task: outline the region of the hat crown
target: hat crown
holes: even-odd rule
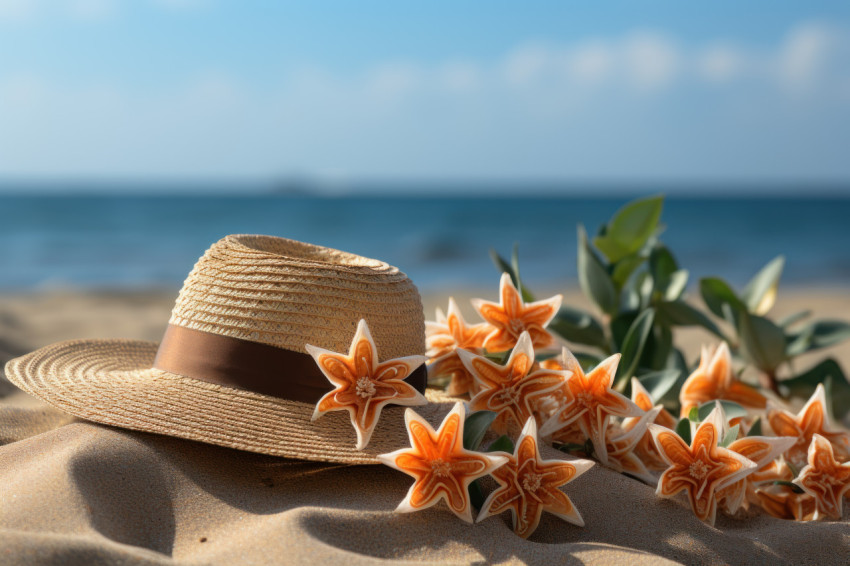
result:
[[[310,344],[338,352],[347,352],[360,319],[366,319],[382,360],[421,353],[425,351],[423,310],[418,290],[402,271],[384,262],[329,248],[270,236],[248,235],[229,235],[214,243],[198,261],[185,281],[176,301],[169,324],[270,345],[298,352],[306,352],[304,345]]]

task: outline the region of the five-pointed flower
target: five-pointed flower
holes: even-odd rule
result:
[[[660,453],[670,466],[660,477],[656,493],[662,497],[671,497],[683,490],[687,491],[693,511],[699,519],[713,526],[715,521],[718,491],[755,471],[756,464],[740,454],[719,446],[718,441],[723,433],[725,417],[719,403],[706,419],[698,426],[693,434],[690,446],[677,434],[669,429],[653,424],[649,426]]]
[[[730,351],[726,342],[722,342],[714,351],[703,346],[699,365],[693,373],[687,379],[680,390],[681,416],[685,417],[693,407],[697,407],[706,402],[719,399],[733,401],[745,407],[762,408],[766,407],[766,398],[754,388],[736,379],[733,371]]]
[[[740,508],[748,509],[751,501],[756,501],[755,492],[758,485],[766,482],[785,478],[775,476],[780,473],[780,469],[776,464],[776,458],[796,442],[796,438],[788,437],[778,437],[751,436],[738,439],[729,444],[728,449],[741,455],[756,463],[756,471],[737,481],[726,486],[718,491],[718,500],[726,512],[732,515]]]
[[[436,433],[431,425],[411,409],[405,410],[405,420],[411,447],[378,456],[380,462],[416,478],[405,499],[397,507],[396,512],[410,512],[424,509],[432,506],[442,499],[446,501],[451,511],[466,522],[472,523],[471,503],[468,490],[469,484],[476,479],[491,473],[508,460],[506,456],[495,453],[485,454],[463,449],[463,434],[465,413],[463,403],[456,403],[453,409],[445,418]]]
[[[537,429],[535,419],[529,417],[517,442],[513,455],[506,455],[507,463],[492,473],[500,487],[492,492],[485,501],[476,522],[480,522],[489,516],[499,514],[507,510],[512,511],[512,522],[515,533],[524,538],[530,536],[538,526],[543,511],[547,511],[566,521],[580,526],[584,525],[583,519],[566,494],[559,489],[592,467],[594,462],[586,460],[541,460],[537,442]]]
[[[771,428],[776,436],[788,436],[797,438],[797,442],[784,452],[786,460],[798,470],[806,465],[808,450],[814,434],[818,434],[827,439],[832,445],[839,460],[844,461],[850,459],[850,433],[829,430],[830,425],[826,402],[825,391],[822,384],[818,384],[814,393],[798,414],[794,415],[787,411],[772,407],[767,411],[767,419]]]
[[[523,331],[527,331],[531,336],[533,347],[540,348],[551,345],[555,340],[546,327],[559,310],[563,298],[560,294],[548,299],[525,304],[519,292],[513,284],[508,273],[503,273],[500,282],[500,303],[487,302],[481,299],[473,299],[472,303],[482,317],[494,328],[487,336],[483,345],[490,352],[506,351],[514,347]]]
[[[631,400],[641,409],[647,412],[654,411],[654,418],[650,419],[647,424],[651,422],[674,430],[677,420],[661,405],[654,405],[650,395],[637,378],[632,377],[631,382]],[[660,455],[647,426],[645,432],[634,447],[634,453],[649,470],[666,470],[667,464]],[[622,425],[623,430],[630,430],[639,423],[643,417],[631,417],[623,420]]]
[[[606,435],[610,416],[628,417],[641,416],[645,413],[629,399],[611,388],[621,354],[615,354],[604,360],[590,373],[585,374],[575,357],[564,347],[561,363],[572,375],[565,384],[567,402],[541,427],[540,436],[548,436],[576,422],[583,433],[593,444],[595,457],[601,462],[607,465],[607,454]]]
[[[843,498],[850,490],[850,462],[841,463],[835,459],[833,447],[829,440],[818,434],[814,434],[808,452],[808,463],[793,482],[815,499],[816,509],[813,519],[817,520],[824,517],[840,520],[843,515]]]
[[[474,349],[482,347],[486,336],[492,331],[492,327],[487,323],[481,323],[473,325],[467,325],[454,299],[449,297],[448,315],[444,315],[438,308],[436,322],[426,321],[426,345],[428,349],[426,353],[429,358],[429,373],[434,376],[447,375],[452,379],[446,392],[450,395],[461,395],[473,390],[473,379],[461,361],[456,352],[459,348],[464,349]]]
[[[637,448],[647,434],[652,439],[648,429],[648,424],[656,420],[661,407],[656,406],[637,419],[627,428],[614,424],[609,424],[606,438],[607,454],[607,467],[619,472],[628,474],[641,480],[650,485],[656,485],[656,479],[649,471],[648,467],[637,452]]]
[[[769,483],[757,489],[755,493],[758,503],[765,512],[774,517],[799,521],[809,521],[813,519],[816,510],[815,499],[809,494],[804,492],[799,493],[786,484],[777,484]]]
[[[470,409],[474,411],[487,410],[495,412],[499,419],[497,429],[508,430],[512,425],[518,431],[534,412],[534,400],[563,386],[571,374],[569,371],[541,369],[531,372],[535,359],[531,336],[525,330],[520,336],[505,365],[500,365],[486,358],[464,350],[457,350],[458,354],[466,367],[473,376],[480,391],[470,400]]]
[[[335,387],[318,401],[312,417],[314,421],[326,412],[342,410],[348,411],[357,436],[357,449],[362,450],[367,446],[384,406],[390,404],[410,406],[427,404],[426,398],[412,386],[403,380],[428,359],[424,356],[410,356],[378,362],[378,352],[365,320],[361,319],[347,355],[334,352],[308,344],[304,346],[314,359],[325,376]]]

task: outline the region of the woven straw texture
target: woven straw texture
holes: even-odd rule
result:
[[[172,313],[170,324],[253,341],[305,353],[304,344],[310,344],[334,351],[347,352],[359,320],[366,319],[382,360],[424,353],[424,318],[418,290],[403,272],[383,262],[332,249],[274,237],[272,236],[226,236],[211,247],[197,263],[185,282]]]
[[[249,451],[300,459],[360,464],[378,463],[375,456],[407,445],[402,407],[385,407],[368,448],[355,451],[356,437],[347,412],[333,412],[311,422],[314,406],[214,384],[151,368],[158,345],[152,342],[120,340],[81,340],[53,344],[7,363],[6,376],[20,388],[73,415],[109,425],[179,437]],[[169,323],[207,332],[250,340],[303,353],[307,343],[335,351],[347,352],[359,319],[366,318],[382,360],[424,353],[424,319],[417,289],[401,271],[382,262],[331,249],[268,236],[227,236],[212,246],[196,264],[179,294]],[[434,403],[414,409],[428,419],[438,421],[451,408],[450,399],[431,397]],[[288,377],[283,367],[280,379]]]

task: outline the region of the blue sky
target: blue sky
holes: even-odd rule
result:
[[[196,0],[0,0],[0,178],[20,180],[158,179],[261,181],[299,176],[335,181],[478,179],[625,183],[807,180],[850,183],[850,2],[690,2],[300,2]]]

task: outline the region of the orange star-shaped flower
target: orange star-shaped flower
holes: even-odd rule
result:
[[[452,512],[465,521],[472,523],[472,515],[468,487],[471,482],[492,472],[507,461],[508,457],[497,454],[484,454],[463,449],[463,433],[465,413],[463,403],[456,403],[452,411],[445,417],[438,431],[411,409],[405,410],[405,419],[411,447],[378,456],[378,460],[417,479],[397,508],[395,512],[412,512],[433,506],[441,499],[445,500]]]
[[[850,492],[850,462],[842,463],[835,459],[832,442],[818,434],[814,434],[808,453],[808,463],[793,482],[815,499],[816,509],[814,516],[814,521],[824,517],[840,520],[843,515],[843,497]]]
[[[717,498],[723,508],[728,514],[733,515],[742,507],[748,510],[750,501],[757,500],[755,493],[757,486],[768,481],[773,481],[784,478],[776,476],[782,473],[781,469],[776,464],[776,458],[797,441],[790,437],[776,437],[752,436],[738,439],[729,444],[728,449],[745,457],[756,464],[756,470],[745,477],[717,491]]]
[[[633,377],[631,381],[631,400],[642,410],[648,412],[658,409],[654,418],[649,421],[667,428],[674,429],[677,421],[662,405],[653,405],[653,401],[650,395],[637,378]],[[634,448],[634,452],[649,470],[666,470],[667,464],[660,455],[647,426],[645,433]],[[630,430],[639,422],[642,417],[631,417],[623,420],[622,426],[624,430]]]
[[[497,430],[503,432],[513,425],[517,431],[534,413],[534,400],[563,386],[571,374],[567,371],[540,369],[531,372],[535,359],[531,338],[528,332],[522,332],[506,364],[502,366],[486,358],[464,350],[458,350],[458,354],[466,367],[476,381],[479,391],[470,401],[470,409],[474,411],[487,410],[495,412],[498,416]]]
[[[755,471],[757,465],[745,457],[725,448],[718,446],[718,440],[723,433],[725,417],[719,404],[699,426],[692,435],[693,439],[690,446],[677,434],[669,429],[653,424],[649,426],[660,453],[670,466],[660,477],[656,493],[662,497],[671,497],[683,490],[687,491],[693,511],[699,519],[713,526],[715,521],[718,491]]]
[[[565,389],[566,402],[541,428],[541,436],[548,436],[576,422],[583,433],[593,444],[595,455],[603,464],[607,464],[607,447],[605,438],[609,421],[611,416],[627,417],[641,416],[645,413],[629,399],[611,388],[621,354],[616,354],[602,361],[596,368],[586,375],[572,353],[563,348],[561,364],[573,374],[567,381]]]
[[[411,356],[378,362],[378,352],[365,320],[360,319],[348,356],[311,345],[305,346],[323,373],[335,388],[320,399],[313,413],[312,421],[329,411],[348,410],[357,435],[357,449],[361,450],[367,446],[384,406],[390,404],[411,406],[427,404],[426,398],[412,386],[403,380],[428,359],[424,356]]]
[[[559,310],[562,300],[562,295],[557,295],[552,298],[527,304],[523,302],[521,295],[513,284],[508,273],[503,273],[500,282],[500,303],[487,302],[481,299],[473,299],[472,303],[481,315],[494,329],[486,337],[483,347],[492,352],[505,351],[513,348],[522,332],[527,331],[531,336],[533,347],[540,348],[551,345],[555,340],[546,327]]]
[[[757,502],[766,513],[777,518],[801,521],[809,521],[813,519],[816,510],[815,499],[808,493],[797,493],[791,487],[784,485],[768,484],[757,489],[756,494]]]
[[[770,426],[776,436],[787,436],[797,438],[797,442],[785,452],[785,459],[798,470],[806,465],[808,450],[814,434],[818,434],[829,440],[832,444],[837,457],[842,461],[850,460],[850,433],[828,430],[830,426],[824,387],[819,383],[814,393],[800,412],[796,415],[781,409],[770,407],[767,413],[767,419]]]
[[[607,467],[619,472],[628,474],[652,485],[656,485],[656,479],[649,471],[647,466],[638,454],[636,449],[646,434],[651,439],[651,435],[648,431],[648,424],[655,420],[661,409],[658,405],[633,422],[629,429],[613,424],[609,425],[606,438],[607,452]]]
[[[486,323],[467,325],[454,299],[450,297],[447,317],[437,308],[437,322],[426,321],[426,344],[428,349],[426,353],[429,358],[429,373],[433,376],[447,375],[451,377],[451,381],[447,390],[448,395],[462,395],[470,391],[474,391],[474,381],[456,353],[458,349],[475,349],[483,347],[485,337],[492,331],[492,327]]]
[[[730,352],[728,345],[722,341],[713,353],[709,348],[703,347],[699,366],[687,379],[680,390],[681,416],[686,417],[691,409],[699,406],[706,402],[719,399],[733,401],[745,407],[762,408],[766,407],[766,398],[754,388],[736,379],[733,372]]]
[[[514,532],[525,539],[536,530],[544,510],[580,527],[584,525],[583,519],[567,495],[558,489],[593,467],[593,462],[586,460],[541,460],[537,443],[537,429],[535,420],[529,417],[519,438],[513,455],[507,455],[507,463],[491,474],[501,486],[488,496],[476,521],[479,522],[492,515],[496,515],[510,509],[511,513]]]

